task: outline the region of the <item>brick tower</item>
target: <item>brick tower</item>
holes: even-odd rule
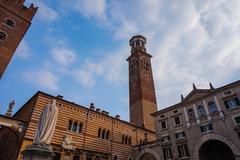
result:
[[[155,112],[157,111],[157,107],[155,91],[152,71],[150,58],[152,57],[151,55],[146,52],[145,43],[146,45],[146,38],[140,35],[136,35],[131,38],[129,42],[131,47],[131,54],[128,58],[127,60],[129,63],[129,85],[130,107],[130,122],[136,124],[137,126],[144,127],[150,130],[155,131],[154,121],[152,116],[150,114]]]
[[[25,0],[1,0],[0,3],[0,80],[15,51],[31,24],[31,21],[37,10],[37,8],[33,6],[33,3],[29,8],[23,5]]]

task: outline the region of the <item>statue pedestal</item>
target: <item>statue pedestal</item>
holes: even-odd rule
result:
[[[51,146],[38,144],[35,144],[27,146],[26,150],[25,150],[22,152],[23,156],[23,160],[52,160],[52,159],[54,156],[54,154],[52,150]]]

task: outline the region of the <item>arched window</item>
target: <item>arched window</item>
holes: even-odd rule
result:
[[[206,116],[206,112],[204,106],[200,105],[197,107],[198,115],[200,117]]]
[[[109,137],[110,131],[108,130],[106,133],[106,138],[108,141]]]
[[[126,136],[125,139],[125,144],[128,144],[128,136]]]
[[[81,122],[78,127],[78,131],[76,132],[81,133],[83,125]]]
[[[69,130],[71,130],[72,126],[72,120],[69,120],[68,129]]]
[[[130,136],[128,139],[128,144],[131,145],[132,141]]]
[[[73,125],[72,131],[76,132],[77,131],[77,127],[78,125],[76,121],[75,121]]]
[[[98,131],[98,138],[101,138],[101,130],[103,129],[99,128]]]
[[[132,76],[135,72],[137,67],[137,63],[136,59],[133,59],[130,63],[130,72]]]
[[[212,114],[217,112],[218,110],[216,104],[214,102],[210,101],[208,104],[208,107],[211,114],[212,112]]]
[[[0,41],[4,41],[7,37],[7,34],[5,32],[1,31],[0,32]]]
[[[102,134],[102,139],[105,139],[105,133],[106,133],[105,129],[103,129]]]
[[[126,136],[122,135],[122,143],[124,144],[125,137]]]
[[[190,122],[191,121],[195,120],[195,115],[193,109],[189,108],[191,109],[188,109],[188,114]]]
[[[15,27],[15,23],[12,19],[8,18],[7,18],[5,19],[4,20],[4,24],[11,28],[14,28]]]
[[[150,69],[150,65],[148,61],[144,58],[142,58],[141,63],[142,63],[142,67],[143,67],[145,71],[149,71]]]

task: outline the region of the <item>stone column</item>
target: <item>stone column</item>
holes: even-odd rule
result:
[[[79,130],[80,132],[79,127],[80,129],[79,124],[81,123],[77,122],[76,132],[79,133],[80,133]]]
[[[196,104],[193,104],[193,106],[196,118],[197,124],[200,124],[200,119],[199,121],[198,113],[196,108]]]
[[[216,104],[219,114],[220,118],[224,119],[224,115],[222,110],[220,106],[216,96],[214,96],[214,100]]]
[[[187,123],[187,128],[191,127],[190,126],[190,124],[189,119],[187,114],[186,107],[183,108],[184,111],[185,119]]]
[[[206,101],[204,99],[203,101],[204,107],[206,112],[208,121],[211,121],[211,117],[209,113],[209,112]]]

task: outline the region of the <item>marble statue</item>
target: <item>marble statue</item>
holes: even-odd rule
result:
[[[64,137],[64,139],[62,143],[62,147],[65,149],[71,150],[75,150],[74,144],[71,136],[69,135],[64,135],[63,139]]]
[[[56,101],[54,98],[51,104],[47,104],[43,111],[42,111],[35,134],[33,142],[35,144],[50,145],[52,139],[56,124],[57,120],[58,113],[58,109],[56,105]]]

